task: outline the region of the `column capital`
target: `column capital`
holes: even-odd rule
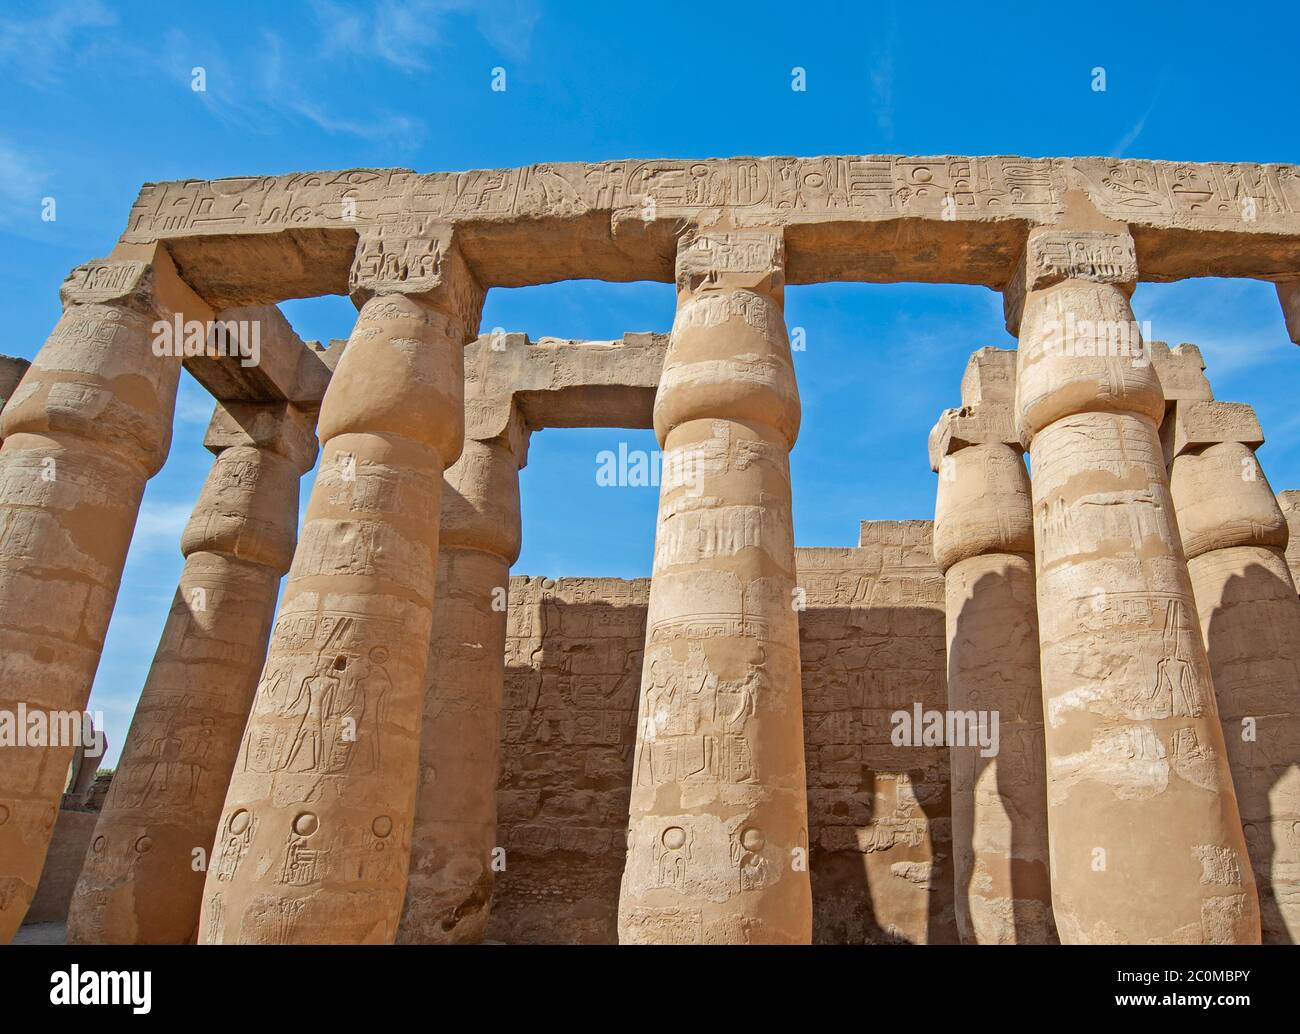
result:
[[[784,286],[785,250],[783,233],[779,230],[763,228],[693,228],[679,237],[675,268],[676,282],[679,291],[692,293],[703,290],[726,288],[756,291],[782,299]]]
[[[1213,400],[1213,393],[1205,373],[1205,363],[1199,348],[1192,343],[1182,343],[1171,349],[1165,341],[1152,341],[1147,343],[1152,363],[1167,403],[1185,400]]]
[[[1209,400],[1179,400],[1174,403],[1161,428],[1161,437],[1167,465],[1180,455],[1212,445],[1227,443],[1237,443],[1247,446],[1253,451],[1263,444],[1265,439],[1255,410],[1249,404]]]
[[[377,296],[398,294],[416,297],[452,321],[451,333],[467,340],[477,332],[485,293],[456,243],[452,227],[445,225],[427,225],[417,220],[407,224],[392,226],[381,223],[364,231],[359,237],[353,263],[349,273],[349,294],[358,308]]]
[[[944,410],[929,434],[929,456],[932,471],[940,472],[944,458],[966,447],[978,445],[1006,445],[1020,451],[1021,443],[1015,427],[1014,404],[1016,351],[985,347],[972,354],[962,380],[962,407]]]
[[[188,319],[208,321],[213,318],[212,308],[183,281],[165,247],[156,243],[149,245],[119,245],[109,257],[95,259],[74,268],[66,277],[60,288],[60,298],[65,311],[76,305],[108,305],[150,315],[169,317],[181,312]]]
[[[314,464],[318,448],[314,417],[295,406],[285,403],[261,403],[218,400],[202,444],[216,455],[231,447],[248,446],[276,453],[291,462],[301,475],[307,473]]]
[[[1127,229],[1071,229],[1047,226],[1031,228],[1024,252],[1004,290],[1004,312],[1008,333],[1018,334],[1025,297],[1032,291],[1041,290],[1068,280],[1080,280],[1117,286],[1131,296],[1138,274],[1134,241]]]

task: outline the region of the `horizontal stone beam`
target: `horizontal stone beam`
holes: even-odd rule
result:
[[[186,356],[183,366],[216,398],[224,402],[291,402],[307,410],[318,408],[342,348],[325,349],[315,342],[303,342],[276,305],[226,308],[215,315],[215,321],[228,329],[218,340],[217,354]]]
[[[653,407],[669,339],[665,334],[627,333],[621,341],[581,341],[546,337],[533,343],[526,334],[496,332],[482,336],[465,347],[466,437],[486,440],[507,433],[512,420],[518,419],[529,432],[551,427],[591,427],[652,428]]]
[[[784,230],[788,284],[829,281],[969,283],[1002,289],[1018,264],[1030,227],[1058,223],[1072,198],[1090,203],[1104,218],[1126,223],[1134,240],[1139,279],[1159,282],[1209,274],[1279,280],[1300,276],[1300,168],[1294,165],[1166,162],[1125,159],[871,155],[684,160],[668,159],[546,164],[507,169],[422,174],[406,169],[368,169],[144,184],[129,216],[123,242],[166,241],[186,280],[216,307],[275,303],[287,298],[345,293],[359,233],[376,225],[409,234],[433,225],[454,227],[459,248],[483,286],[520,286],[580,278],[672,281],[677,235],[685,225],[725,220],[738,227],[759,226]]]

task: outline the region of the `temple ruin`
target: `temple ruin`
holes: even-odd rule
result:
[[[0,712],[85,710],[146,482],[166,461],[181,366],[212,393],[211,470],[180,544],[185,566],[106,799],[84,808],[87,775],[67,794],[70,748],[0,750],[0,939],[14,936],[38,893],[42,917],[65,910],[70,943],[1290,943],[1300,937],[1300,492],[1274,493],[1254,454],[1265,437],[1250,406],[1215,398],[1197,346],[1142,340],[1129,301],[1136,283],[1218,275],[1274,281],[1290,338],[1300,344],[1300,166],[1080,159],[867,156],[561,164],[443,174],[373,169],[144,185],[112,253],[74,269],[62,286],[63,315],[32,363],[0,359]],[[790,462],[802,414],[783,310],[785,286],[827,281],[955,283],[1000,291],[1016,350],[977,347],[928,439],[937,495],[933,521],[862,521],[856,546],[800,549],[791,517]],[[518,483],[533,431],[566,427],[653,428],[663,452],[652,578],[631,581],[510,573],[524,535]],[[479,330],[486,291],[574,279],[675,282],[673,332],[585,342]],[[359,312],[346,342],[303,342],[276,306],[283,300],[348,294]],[[319,466],[299,532],[299,480]]]

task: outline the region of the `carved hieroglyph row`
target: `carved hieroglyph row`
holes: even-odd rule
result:
[[[1068,190],[1084,191],[1108,217],[1154,225],[1205,226],[1251,220],[1264,229],[1300,231],[1300,168],[1283,164],[1161,162],[1130,159],[871,155],[857,156],[626,160],[590,163],[549,163],[516,168],[424,174],[405,169],[358,169],[145,184],[131,210],[125,239],[140,241],[187,235],[249,233],[292,227],[366,226],[406,217],[470,223],[619,212],[692,219],[704,212],[728,209],[775,227],[807,217],[882,219],[914,214],[948,220],[1004,216],[1050,223]]]
[[[124,242],[167,240],[196,290],[220,306],[264,304],[299,296],[347,292],[358,234],[370,239],[360,262],[365,276],[417,280],[436,267],[440,256],[422,243],[434,227],[454,227],[462,250],[483,286],[520,286],[576,278],[670,281],[674,274],[675,241],[683,226],[765,227],[785,236],[786,281],[949,282],[1003,287],[1021,256],[1028,227],[1059,224],[1078,202],[1131,227],[1143,254],[1143,280],[1226,274],[1280,280],[1300,275],[1300,170],[1291,165],[1203,164],[1093,158],[921,157],[879,155],[557,163],[506,169],[425,174],[403,169],[363,169],[145,184],[130,213]],[[381,249],[376,242],[390,233],[401,245]]]
[[[813,891],[813,940],[817,943],[953,943],[957,939],[953,916],[947,748],[892,745],[890,714],[920,701],[927,710],[944,707],[943,580],[933,564],[929,521],[864,522],[859,547],[796,550],[797,583],[806,593],[806,609],[800,612],[804,743],[807,760],[810,872]],[[632,772],[649,580],[511,578],[499,789],[499,839],[508,864],[498,875],[486,937],[509,943],[613,943]],[[693,878],[707,860],[699,851],[661,854],[665,874]],[[697,930],[683,915],[677,929],[683,939],[693,939]]]

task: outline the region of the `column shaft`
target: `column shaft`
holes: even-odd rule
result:
[[[408,268],[432,270],[443,290],[411,296],[396,291],[406,283],[365,291],[366,301],[323,401],[320,418],[321,464],[219,826],[218,843],[205,886],[200,938],[205,943],[389,943],[395,936],[404,898],[418,771],[419,735],[432,617],[443,470],[461,453],[463,428],[463,347],[470,317],[447,278],[470,277],[450,245],[414,241],[392,253],[393,241],[364,240],[354,269],[406,277]]]
[[[296,533],[300,474],[309,469],[316,450],[311,421],[293,412],[259,413],[253,406],[218,407],[207,445],[219,453],[180,544],[186,561],[175,597],[69,910],[69,943],[190,943],[196,937],[204,879],[225,794],[266,652],[280,579],[291,561]],[[254,444],[235,420],[275,441],[286,455]]]
[[[946,584],[947,687],[950,712],[971,717],[997,732],[986,748],[976,743],[950,744],[953,840],[956,915],[960,936],[965,943],[1053,943],[1057,939],[1051,908],[1037,608],[1034,589],[1033,538],[1030,486],[1019,449],[996,440],[996,432],[986,442],[953,449],[941,462],[935,521],[935,555]]]
[[[1248,443],[1224,441],[1178,454],[1171,463],[1171,490],[1187,555],[1197,608],[1210,662],[1228,756],[1258,892],[1263,943],[1300,942],[1300,837],[1300,774],[1295,763],[1300,754],[1300,598],[1285,561],[1286,521]],[[1200,404],[1225,410],[1223,403]]]
[[[4,411],[0,455],[0,709],[44,716],[53,728],[59,715],[85,711],[146,481],[160,468],[168,452],[180,358],[153,353],[153,322],[166,313],[153,289],[157,267],[138,262],[99,262],[75,270],[64,286],[65,311]],[[13,746],[0,750],[0,943],[7,943],[19,926],[37,885],[75,743],[47,746]]]
[[[471,440],[445,478],[434,632],[430,640],[420,751],[420,783],[413,829],[410,877],[398,943],[475,943],[481,941],[489,916],[496,837],[496,799],[504,676],[509,570],[520,550],[519,453],[504,442]]]
[[[1028,272],[1018,353],[1017,422],[1022,439],[1030,442],[1048,781],[1048,804],[1054,912],[1059,935],[1065,943],[1238,943],[1259,941],[1258,908],[1188,571],[1176,524],[1157,428],[1164,411],[1163,393],[1136,330],[1126,291],[1137,276],[1132,240],[1122,231],[1050,231],[1031,235],[1025,266]]]
[[[664,457],[629,820],[627,858],[620,898],[620,942],[807,943],[811,940],[811,902],[807,864],[807,809],[788,453],[798,433],[799,401],[782,312],[783,249],[779,234],[739,231],[701,235],[678,250],[678,311],[655,407],[655,426]]]

